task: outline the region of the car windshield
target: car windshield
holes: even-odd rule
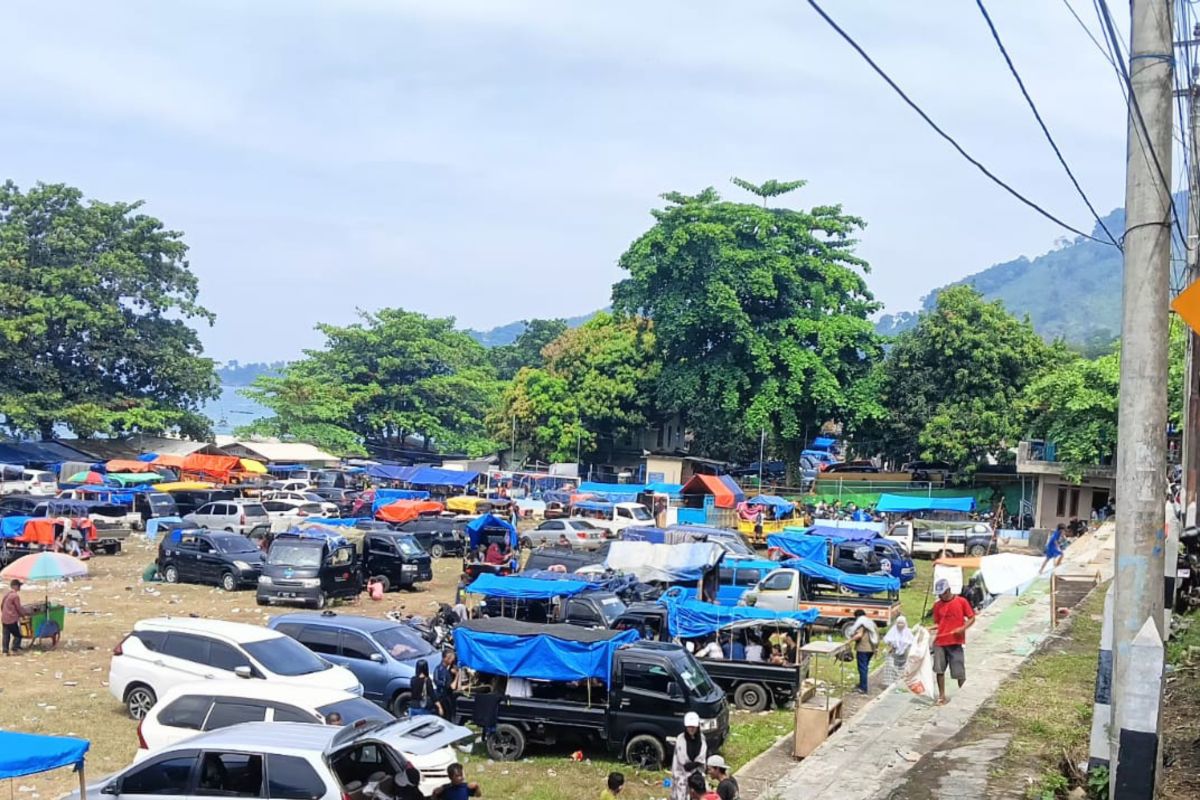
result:
[[[601,611],[608,626],[611,627],[618,617],[625,612],[627,605],[618,597],[614,596],[603,598],[599,603]]]
[[[683,682],[692,695],[699,698],[705,697],[713,692],[714,686],[704,669],[690,652],[680,651],[673,660]]]
[[[434,653],[434,648],[426,641],[413,631],[401,626],[380,630],[372,634],[375,641],[387,651],[392,658],[402,661],[420,657]]]
[[[599,530],[598,526],[587,520],[580,519],[578,520],[571,520],[570,525],[576,529]]]
[[[267,564],[272,565],[302,567],[320,567],[322,557],[322,546],[316,545],[280,542],[278,540],[272,544],[267,559]]]
[[[320,503],[325,502],[325,498],[313,492],[306,492],[302,494],[303,498],[307,501],[315,503]]]
[[[318,708],[317,712],[327,719],[331,714],[336,713],[340,714],[344,725],[350,725],[362,719],[388,719],[390,715],[373,702],[360,697],[356,697],[329,704]]]
[[[331,668],[332,664],[321,659],[294,639],[281,635],[274,638],[243,644],[245,651],[268,671],[280,676],[300,676],[324,671]]]
[[[408,538],[397,538],[396,542],[399,549],[402,554],[408,556],[419,556],[424,554],[424,550],[414,541]]]
[[[217,548],[220,552],[228,554],[250,552],[255,552],[259,549],[248,539],[240,536],[227,535],[225,536],[213,536],[212,539]]]
[[[647,509],[641,506],[636,506],[631,509],[634,518],[640,521],[647,521],[653,518]]]
[[[258,503],[248,503],[241,506],[241,511],[245,516],[264,517],[268,516],[265,507]]]

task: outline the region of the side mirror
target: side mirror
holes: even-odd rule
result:
[[[667,693],[669,698],[674,699],[682,699],[682,695],[678,683],[674,681],[670,681],[667,685]]]
[[[237,677],[244,679],[250,679],[253,675],[251,667],[243,665],[235,667],[234,672]]]
[[[375,652],[370,654],[369,658],[372,662],[379,663],[384,663],[385,659],[383,655],[377,652]]]
[[[119,781],[112,781],[104,786],[100,791],[101,794],[110,795],[119,795]]]

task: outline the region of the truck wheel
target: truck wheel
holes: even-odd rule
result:
[[[757,712],[766,710],[770,695],[764,686],[754,683],[745,683],[738,686],[734,693],[734,700],[737,707],[746,711]]]
[[[162,575],[164,582],[171,584],[179,583],[179,575],[176,565],[170,564],[163,569]]]
[[[385,594],[392,588],[389,579],[385,576],[380,575],[370,578],[371,581],[381,584],[382,590]]]
[[[221,577],[220,585],[223,590],[227,592],[232,592],[236,591],[238,587],[238,583],[237,579],[232,572],[224,572]]]
[[[430,554],[432,558],[439,559],[445,556],[445,548],[439,543],[434,543],[430,549]]]
[[[980,557],[986,555],[987,549],[983,544],[975,544],[970,547],[967,554],[973,557]]]
[[[855,624],[855,620],[851,619],[842,623],[840,627],[841,633],[844,638],[848,640],[852,634],[851,630]]]
[[[142,720],[156,703],[156,696],[152,689],[142,684],[138,684],[129,689],[126,694],[125,703],[130,717],[135,720]]]
[[[404,717],[408,714],[411,701],[411,693],[406,691],[401,691],[394,696],[389,705],[389,709],[394,716],[398,718]]]
[[[660,769],[666,758],[665,749],[662,742],[656,736],[645,734],[632,737],[628,742],[625,749],[625,761],[642,771],[656,771]]]
[[[519,728],[510,724],[499,724],[493,732],[487,736],[485,744],[489,757],[496,761],[515,761],[522,757],[526,744],[525,735]]]
[[[526,549],[533,549],[533,543],[530,537],[526,536],[521,539],[519,544],[521,548]]]

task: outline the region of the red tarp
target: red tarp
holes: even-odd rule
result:
[[[733,509],[738,501],[738,497],[724,480],[722,480],[723,476],[696,474],[681,488],[681,495],[697,495],[712,494],[715,499],[714,503],[716,507]]]
[[[443,504],[439,502],[426,500],[399,500],[379,508],[376,513],[376,519],[395,524],[399,524],[414,520],[422,515],[440,513],[444,510]]]
[[[230,472],[240,469],[240,458],[233,456],[222,456],[194,453],[187,456],[183,459],[181,469],[185,472],[200,473],[215,477],[222,481],[227,481]]]
[[[185,457],[177,454],[158,454],[152,463],[154,465],[166,467],[174,469],[180,469],[184,466]]]

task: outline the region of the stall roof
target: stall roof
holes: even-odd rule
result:
[[[262,442],[238,440],[223,446],[224,450],[240,456],[253,458],[270,463],[337,464],[338,458],[308,443],[294,442]]]
[[[756,505],[770,507],[776,510],[776,513],[783,514],[789,513],[795,509],[795,504],[781,497],[770,495],[764,495],[760,494],[751,498],[745,502],[749,505]]]
[[[886,576],[849,574],[825,564],[801,558],[797,558],[780,563],[781,567],[795,569],[808,577],[862,594],[873,594],[885,591],[899,591],[900,583],[899,578]]]
[[[519,600],[547,600],[557,597],[569,597],[592,588],[592,584],[583,581],[571,580],[550,580],[518,576],[500,576],[490,573],[481,573],[466,589],[471,593],[491,597]]]
[[[636,630],[614,631],[561,624],[542,625],[522,622],[505,618],[487,618],[463,622],[454,629],[455,650],[461,665],[486,673],[552,681],[566,681],[598,678],[608,684],[611,678],[612,655],[618,647],[638,641],[639,636]]]
[[[706,475],[696,474],[681,489],[681,494],[685,495],[694,494],[712,494],[715,498],[715,505],[719,508],[733,508],[745,499],[745,494],[735,481],[727,475]]]
[[[828,541],[825,537],[808,535],[807,533],[790,531],[780,534],[770,534],[767,538],[768,547],[779,549],[789,556],[797,558],[828,562]]]
[[[670,592],[658,601],[668,609],[668,629],[672,636],[686,638],[706,636],[720,631],[761,626],[799,628],[813,623],[820,613],[814,608],[795,612],[776,611],[747,606],[723,606],[686,598]]]
[[[429,492],[422,490],[381,488],[375,490],[372,512],[376,511],[381,507],[389,504],[397,500],[426,500],[430,498]]]
[[[427,466],[419,468],[405,481],[413,485],[438,486],[466,486],[476,480],[481,473],[474,471],[467,471],[451,470]]]
[[[515,549],[518,545],[517,530],[510,522],[489,513],[472,520],[466,527],[469,538],[469,546],[474,549],[478,547],[482,539],[482,534],[485,529],[502,529],[508,532],[509,546]]]
[[[0,779],[8,779],[35,774],[67,766],[81,768],[90,745],[89,741],[75,738],[38,735],[8,731],[0,731]]]
[[[370,466],[366,469],[366,473],[369,477],[386,480],[407,481],[421,467],[378,464]]]
[[[880,533],[874,529],[860,528],[844,528],[832,526],[824,526],[818,525],[813,527],[804,529],[796,528],[784,528],[784,534],[802,533],[812,536],[817,536],[829,539],[837,539],[847,541],[870,541],[881,537]]]
[[[655,581],[669,583],[698,580],[717,565],[725,555],[725,551],[719,544],[708,542],[669,544],[657,544],[641,541],[615,541],[610,543],[608,555],[604,563],[607,568],[632,574],[645,583]]]
[[[95,458],[84,452],[56,441],[45,441],[41,442],[0,442],[0,463],[28,466],[55,464],[68,461],[94,462]]]
[[[900,513],[926,511],[951,511],[967,513],[975,509],[975,498],[970,496],[958,497],[936,497],[882,494],[876,506],[877,512],[890,513]]]

